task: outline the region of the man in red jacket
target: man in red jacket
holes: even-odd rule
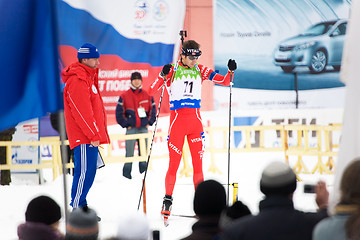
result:
[[[122,94],[119,99],[116,109],[116,119],[119,124],[124,128],[126,128],[126,135],[134,134],[147,133],[148,131],[148,126],[152,126],[156,119],[156,109],[154,99],[147,92],[142,89],[142,75],[138,72],[133,72],[131,76],[131,82],[130,89]],[[131,139],[125,141],[126,153],[126,157],[133,157],[135,144],[137,142],[139,146],[139,139]],[[127,178],[131,179],[132,162],[128,162],[124,164],[123,171],[123,176]],[[139,162],[139,170],[142,174],[146,169],[146,162]],[[141,155],[139,147],[139,157]]]
[[[71,194],[71,200],[70,205],[74,208],[87,207],[86,197],[93,183],[96,174],[98,158],[100,158],[98,147],[101,144],[110,143],[110,141],[107,129],[106,115],[98,85],[98,68],[100,55],[96,47],[86,42],[78,51],[77,55],[78,61],[65,68],[62,72],[62,77],[63,81],[66,85],[64,89],[64,109],[66,128],[70,147],[74,152],[74,173]]]

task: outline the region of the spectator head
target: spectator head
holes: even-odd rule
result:
[[[341,199],[340,200],[341,203],[350,204],[355,204],[360,205],[360,158],[355,158],[352,162],[348,164],[343,173],[342,176],[340,184]]]
[[[142,77],[140,73],[138,72],[133,72],[131,75],[131,79],[130,77],[131,81],[135,79],[139,79],[142,80]]]
[[[96,59],[100,57],[100,55],[97,48],[91,44],[89,43],[85,43],[78,49],[77,58],[80,59],[92,59],[92,58]]]
[[[347,239],[359,239],[360,212],[360,157],[356,157],[353,161],[349,163],[343,172],[340,183],[340,205],[347,205],[346,209],[352,213],[345,224],[345,228]]]
[[[77,239],[86,240],[94,240],[98,239],[99,229],[98,222],[98,218],[96,213],[93,209],[85,207],[87,208],[77,208],[72,211],[69,215],[68,221],[66,225],[66,231],[65,240],[73,240]]]
[[[47,196],[38,196],[30,201],[27,207],[25,214],[25,218],[27,222],[32,222],[43,223],[47,225],[51,225],[58,222],[61,218],[61,210],[59,205],[51,198]]]
[[[116,237],[121,240],[145,240],[149,239],[150,235],[150,229],[148,221],[144,213],[140,212],[133,212],[121,218],[118,224],[117,234]]]
[[[142,77],[140,73],[138,72],[133,72],[131,75],[131,88],[136,89],[141,88],[142,84]]]
[[[198,217],[213,215],[220,216],[221,213],[226,206],[226,195],[224,187],[218,182],[214,180],[207,180],[200,183],[197,187],[195,191],[194,200],[193,205],[194,203],[194,211]]]
[[[274,161],[267,165],[263,171],[262,176],[260,182],[260,188],[261,192],[265,194],[266,196],[271,195],[290,195],[295,191],[296,187],[296,175],[290,167],[286,164],[282,162],[278,161]]]
[[[220,220],[219,223],[220,228],[224,229],[227,226],[233,221],[244,216],[251,215],[251,212],[247,206],[240,201],[236,201],[233,205],[226,208],[221,214]]]

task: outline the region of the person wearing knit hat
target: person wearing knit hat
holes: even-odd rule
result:
[[[118,225],[116,237],[121,240],[148,240],[150,236],[150,229],[148,220],[145,214],[141,212],[137,211],[139,212],[130,213],[120,218]]]
[[[275,161],[268,164],[263,170],[260,181],[260,191],[265,194],[265,198],[259,203],[259,214],[255,216],[251,215],[242,217],[225,228],[220,239],[226,240],[239,239],[245,240],[254,239],[260,240],[277,239],[308,240],[312,240],[312,232],[315,225],[321,220],[328,217],[327,206],[329,194],[323,181],[319,181],[316,190],[316,202],[319,208],[318,212],[304,212],[294,209],[293,199],[293,194],[296,189],[296,175],[287,163],[279,161]]]
[[[224,187],[218,182],[214,180],[207,180],[200,183],[195,191],[194,199],[193,201],[195,214],[199,216],[214,215],[219,215],[226,206],[226,195]]]
[[[192,227],[192,234],[182,240],[208,239],[214,239],[220,233],[219,222],[221,212],[225,209],[226,205],[226,193],[224,187],[218,182],[214,180],[207,180],[200,183],[196,188],[193,203],[194,212],[199,219]]]
[[[154,100],[146,91],[142,89],[142,76],[140,72],[132,72],[130,79],[130,89],[121,94],[118,100],[115,112],[117,123],[126,129],[126,135],[148,133],[148,127],[153,125],[156,119],[156,108]],[[125,141],[126,157],[133,157],[134,155],[135,144],[138,143],[138,155],[141,156],[142,154],[140,150],[140,139],[129,139]],[[123,168],[123,176],[131,180],[132,162],[125,162]],[[142,173],[147,169],[147,163],[143,161],[144,162],[139,162],[139,172]],[[145,149],[147,148],[147,139],[145,139]]]
[[[97,48],[91,44],[89,43],[84,43],[79,49],[77,54],[77,58],[80,59],[89,59],[94,58],[92,59],[97,59],[101,56],[100,55]]]
[[[58,228],[61,217],[61,210],[59,205],[51,198],[47,196],[38,196],[30,201],[27,207],[25,214],[25,218],[26,222],[18,226],[18,236],[20,240],[41,240],[50,239],[59,240],[65,238]]]
[[[98,49],[90,43],[85,43],[79,48],[77,53],[78,61],[73,63],[65,68],[61,73],[62,79],[65,84],[63,92],[65,124],[70,148],[73,150],[73,158],[74,166],[70,205],[75,209],[87,206],[87,195],[91,188],[95,179],[97,168],[104,166],[98,149],[101,144],[110,144],[110,138],[107,129],[107,118],[99,86],[98,79],[99,67],[98,69],[100,55]]]
[[[292,193],[295,191],[297,182],[296,181],[296,176],[292,169],[287,165],[282,162],[277,161],[270,163],[264,170],[260,182],[260,191],[266,195],[271,195],[282,194],[287,195]]]
[[[97,240],[99,233],[98,218],[96,213],[93,209],[86,207],[82,208],[77,208],[72,211],[69,216],[66,226],[66,231],[65,240]]]

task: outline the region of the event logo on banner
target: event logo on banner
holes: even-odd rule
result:
[[[230,58],[235,59],[239,65],[234,77],[234,101],[239,109],[314,108],[339,108],[343,107],[344,85],[339,78],[339,73],[351,1],[325,0],[318,0],[300,1],[296,0],[278,1],[256,0],[252,1],[234,0],[217,0],[215,5],[214,32],[214,51],[215,67],[221,73],[226,71],[226,61]],[[224,94],[225,87],[216,86],[214,90],[215,108],[222,109],[226,104],[226,99],[219,97]]]
[[[76,61],[77,50],[83,43],[88,42],[96,46],[100,53],[99,78],[99,86],[108,118],[108,125],[117,124],[115,118],[115,109],[120,95],[130,87],[130,77],[132,72],[137,71],[141,73],[143,78],[143,87],[146,91],[156,78],[164,65],[173,62],[176,57],[180,43],[179,32],[182,28],[185,12],[185,0],[178,1],[162,0],[139,0],[135,1],[119,0],[115,1],[107,0],[100,3],[95,0],[59,0],[57,5],[59,24],[59,34],[60,54],[63,68]],[[169,112],[167,92],[164,96],[161,112],[165,113]],[[158,104],[160,91],[154,97]]]
[[[12,164],[39,164],[39,146],[12,146]],[[16,130],[13,136],[13,142],[20,141],[39,141],[39,123],[38,118],[19,123],[16,127]],[[30,173],[34,173],[38,170],[15,170],[11,172],[25,173],[23,172]]]

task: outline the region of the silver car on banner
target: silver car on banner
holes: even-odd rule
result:
[[[287,39],[281,42],[275,50],[274,57],[274,62],[276,66],[280,66],[285,73],[290,73],[298,66],[303,66],[308,67],[311,73],[321,73],[325,71],[327,66],[332,66],[334,70],[338,71],[340,69],[347,24],[347,19],[342,19],[338,20],[321,22],[311,26],[301,34]]]

